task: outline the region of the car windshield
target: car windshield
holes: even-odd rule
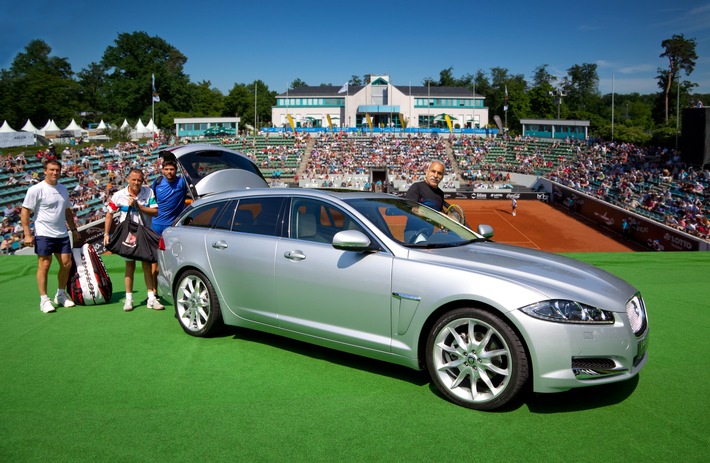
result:
[[[373,225],[391,238],[406,246],[413,247],[447,247],[458,246],[486,239],[445,215],[425,206],[409,200],[398,198],[378,198],[361,198],[345,200],[346,202],[367,218]]]

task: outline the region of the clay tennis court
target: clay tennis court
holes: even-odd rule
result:
[[[572,216],[566,211],[536,200],[518,200],[516,217],[511,214],[511,200],[455,200],[454,202],[463,208],[468,224],[475,230],[479,224],[490,224],[495,230],[493,241],[551,252],[626,252],[644,250],[640,246],[622,242],[619,236],[602,228],[585,221],[578,215]]]

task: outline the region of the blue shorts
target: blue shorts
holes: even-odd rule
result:
[[[55,238],[43,236],[35,236],[35,253],[39,256],[50,256],[54,254],[71,254],[71,245],[69,237],[59,238]]]
[[[162,235],[162,232],[171,225],[167,224],[169,225],[156,224],[154,221],[152,224],[152,228],[158,235]]]

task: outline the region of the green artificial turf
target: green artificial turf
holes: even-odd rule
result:
[[[522,404],[504,412],[478,412],[455,406],[436,394],[424,373],[248,330],[227,330],[223,336],[202,340],[183,334],[170,307],[160,313],[142,306],[129,313],[122,312],[123,261],[115,256],[103,256],[116,287],[110,305],[61,309],[52,315],[39,312],[35,278],[36,258],[32,256],[0,257],[3,331],[0,342],[0,462],[274,461],[295,462],[380,462],[522,461],[567,462],[706,461],[710,442],[707,386],[710,382],[708,353],[710,253],[589,253],[569,255],[613,272],[639,287],[646,300],[651,325],[650,360],[637,379],[618,385],[582,389],[553,395],[530,395]],[[136,271],[136,302],[146,298],[140,270]],[[56,289],[56,261],[50,277],[50,292]]]

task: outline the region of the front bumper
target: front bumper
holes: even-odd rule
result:
[[[543,393],[565,391],[574,388],[612,383],[627,380],[637,375],[644,366],[648,358],[648,326],[640,336],[635,336],[624,314],[616,313],[615,323],[608,325],[587,325],[555,323],[534,318],[518,311],[509,314],[519,327],[528,347],[532,364],[533,391]]]

